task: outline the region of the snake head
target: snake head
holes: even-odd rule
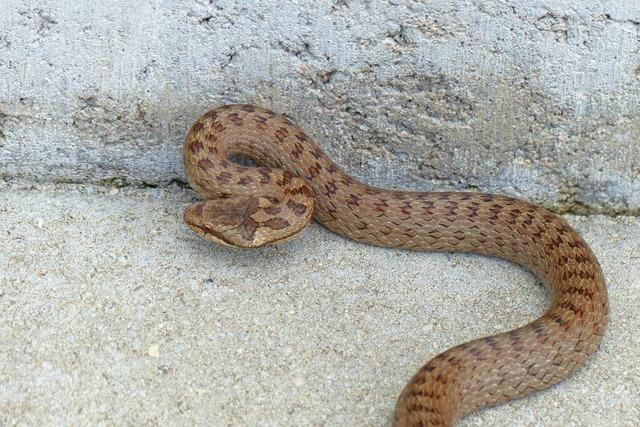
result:
[[[184,214],[185,221],[193,231],[202,237],[219,244],[245,248],[253,248],[287,241],[295,237],[310,221],[312,217],[314,204],[313,197],[302,201],[282,198],[255,196],[243,196],[220,199],[207,200],[188,206]]]

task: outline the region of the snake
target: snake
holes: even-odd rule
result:
[[[219,244],[243,248],[254,248],[288,241],[294,238],[314,219],[333,232],[365,244],[409,250],[474,253],[509,260],[532,272],[548,290],[550,302],[542,316],[522,327],[455,346],[427,361],[408,382],[398,397],[392,419],[393,426],[450,426],[469,413],[527,395],[550,386],[569,376],[599,347],[608,320],[608,297],[603,272],[594,254],[582,237],[561,217],[540,206],[511,197],[477,192],[431,192],[401,191],[378,188],[359,181],[345,172],[297,125],[285,115],[251,104],[221,105],[204,113],[187,132],[183,148],[184,169],[189,184],[203,199],[185,207],[184,221],[199,236]]]

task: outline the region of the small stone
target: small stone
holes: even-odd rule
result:
[[[158,344],[153,344],[149,347],[148,351],[148,355],[151,357],[158,358],[160,357],[160,349]]]

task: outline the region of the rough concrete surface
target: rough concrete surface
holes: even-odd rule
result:
[[[6,179],[161,186],[184,179],[178,152],[186,129],[206,108],[220,103],[251,102],[289,114],[315,137],[344,167],[372,183],[409,188],[469,188],[508,193],[541,203],[560,212],[639,214],[640,201],[640,2],[627,0],[403,1],[390,0],[276,1],[114,1],[100,2],[2,0],[0,18],[0,172]]]
[[[457,343],[524,324],[544,311],[546,294],[530,274],[507,262],[472,255],[412,253],[366,246],[345,240],[314,224],[298,240],[281,246],[247,251],[218,247],[197,237],[180,221],[183,208],[195,198],[192,192],[172,186],[168,189],[110,189],[103,186],[38,185],[0,184],[0,425],[157,425],[388,425],[398,392],[424,360]],[[640,424],[640,348],[637,333],[640,322],[640,219],[628,217],[567,217],[598,255],[609,284],[611,321],[600,350],[571,378],[542,393],[468,417],[460,426],[636,426]]]

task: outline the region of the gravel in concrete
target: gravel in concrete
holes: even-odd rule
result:
[[[523,324],[544,311],[546,294],[531,275],[508,262],[471,255],[414,253],[370,247],[350,242],[314,224],[297,240],[282,246],[246,251],[218,247],[198,238],[181,221],[181,211],[195,195],[184,189],[119,190],[102,187],[49,186],[29,187],[3,184],[0,195],[0,425],[26,424],[183,425],[387,425],[401,386],[425,360],[454,344]],[[611,323],[600,351],[568,380],[548,391],[469,417],[459,425],[631,426],[640,424],[640,347],[636,333],[640,324],[640,219],[629,217],[566,217],[580,231],[599,257],[610,286]]]

